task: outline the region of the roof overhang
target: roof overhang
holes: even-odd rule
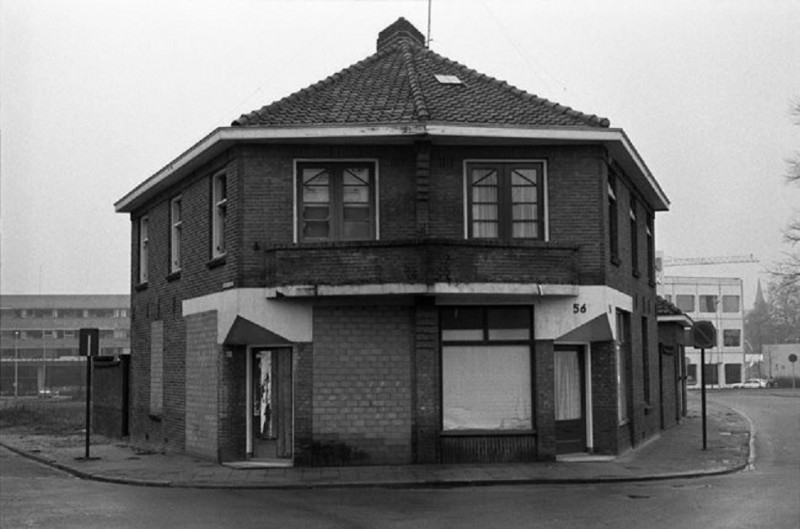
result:
[[[673,323],[681,325],[686,328],[690,328],[694,323],[693,319],[687,315],[683,314],[677,315],[657,315],[657,323]]]
[[[645,197],[656,211],[666,211],[669,206],[669,200],[622,129],[587,127],[529,127],[456,124],[431,122],[420,124],[343,125],[284,127],[229,127],[217,128],[171,162],[132,190],[115,203],[116,212],[131,212],[159,192],[173,185],[184,177],[238,143],[372,143],[401,144],[426,139],[435,144],[462,144],[477,143],[493,145],[510,144],[573,144],[595,144],[605,146],[611,156],[642,191]]]

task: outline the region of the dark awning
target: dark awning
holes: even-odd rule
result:
[[[241,316],[237,316],[228,333],[223,343],[226,345],[291,345],[292,342],[281,336]]]

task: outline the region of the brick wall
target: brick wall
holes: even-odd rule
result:
[[[414,461],[418,463],[434,463],[439,461],[440,454],[439,437],[441,417],[441,386],[439,340],[439,312],[432,298],[419,298],[414,309],[414,339],[412,388],[413,432],[413,445]]]
[[[331,455],[331,459],[320,463],[383,464],[412,463],[411,439],[412,435],[411,393],[412,313],[408,307],[376,306],[349,306],[332,307],[318,306],[314,311],[313,402],[313,436],[322,453]],[[335,461],[341,458],[349,461]]]
[[[217,344],[216,327],[216,312],[206,312],[186,316],[187,342],[185,397],[186,406],[185,421],[185,452],[219,461],[218,447],[219,425],[219,402],[218,395],[222,350]]]

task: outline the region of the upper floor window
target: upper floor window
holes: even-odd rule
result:
[[[298,240],[305,241],[367,240],[375,239],[377,235],[376,194],[376,184],[375,167],[374,163],[356,162],[304,162],[298,164]]]
[[[467,194],[468,238],[505,239],[545,239],[544,168],[542,163],[480,162],[467,164]]]
[[[139,219],[139,264],[138,277],[139,283],[147,283],[148,279],[148,268],[149,246],[149,220],[147,214]]]
[[[171,200],[170,209],[170,273],[179,272],[181,268],[181,250],[182,228],[182,198],[179,196]]]
[[[225,231],[226,226],[227,206],[227,178],[225,173],[221,173],[213,176],[212,191],[212,258],[220,257],[225,255],[226,249]]]
[[[716,313],[717,311],[718,297],[715,295],[699,295],[699,311],[705,313]]]
[[[656,279],[655,255],[654,232],[654,220],[652,215],[648,215],[646,227],[647,247],[647,267],[648,279],[651,284],[654,284]]]
[[[735,313],[740,311],[740,296],[736,295],[722,295],[722,311],[728,313]]]
[[[638,277],[639,273],[639,255],[638,232],[638,220],[635,200],[631,198],[629,213],[630,221],[630,241],[631,261],[632,273]]]
[[[741,346],[741,329],[723,329],[723,345],[726,347],[737,347]]]
[[[689,313],[694,312],[695,308],[695,299],[694,295],[684,294],[677,294],[675,297],[675,304],[681,311],[685,313]]]
[[[616,182],[616,178],[613,174],[609,174],[607,187],[608,201],[609,233],[609,245],[612,261],[618,261],[618,208]]]

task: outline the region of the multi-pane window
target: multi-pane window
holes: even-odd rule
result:
[[[722,295],[722,311],[726,313],[736,313],[740,311],[740,296],[736,295]]]
[[[182,229],[182,200],[180,196],[172,199],[170,206],[170,273],[181,271],[181,251]]]
[[[636,209],[636,202],[631,198],[629,213],[630,221],[630,237],[631,259],[631,263],[632,273],[638,276],[639,272],[639,256],[638,233],[638,219]]]
[[[616,178],[613,174],[609,174],[608,179],[608,186],[607,190],[608,198],[609,236],[609,246],[612,260],[618,260],[618,250],[619,246],[618,239],[618,206],[616,190]]]
[[[650,405],[651,401],[651,387],[650,368],[649,345],[649,325],[647,317],[641,317],[641,338],[642,342],[641,346],[642,350],[643,380],[643,389],[645,402]]]
[[[149,220],[147,214],[139,219],[139,259],[138,265],[139,267],[138,274],[139,284],[147,283],[148,279],[149,245]],[[66,317],[62,315],[62,311],[59,311],[59,316]]]
[[[699,311],[705,313],[717,313],[718,296],[714,295],[699,295]]]
[[[226,239],[225,234],[226,228],[227,206],[227,177],[225,173],[221,173],[213,176],[212,195],[212,257],[220,257],[226,254]]]
[[[542,163],[472,163],[467,165],[468,237],[473,238],[506,239],[545,239],[544,180],[544,169]]]
[[[529,430],[533,427],[531,346],[532,342],[532,309],[528,307],[450,307],[441,309],[442,355],[442,428],[446,431],[485,430]]]
[[[304,241],[355,240],[371,240],[377,237],[375,167],[373,163],[352,162],[298,163],[298,224],[299,240]]]
[[[741,329],[723,329],[723,345],[726,347],[737,347],[741,346]]]

